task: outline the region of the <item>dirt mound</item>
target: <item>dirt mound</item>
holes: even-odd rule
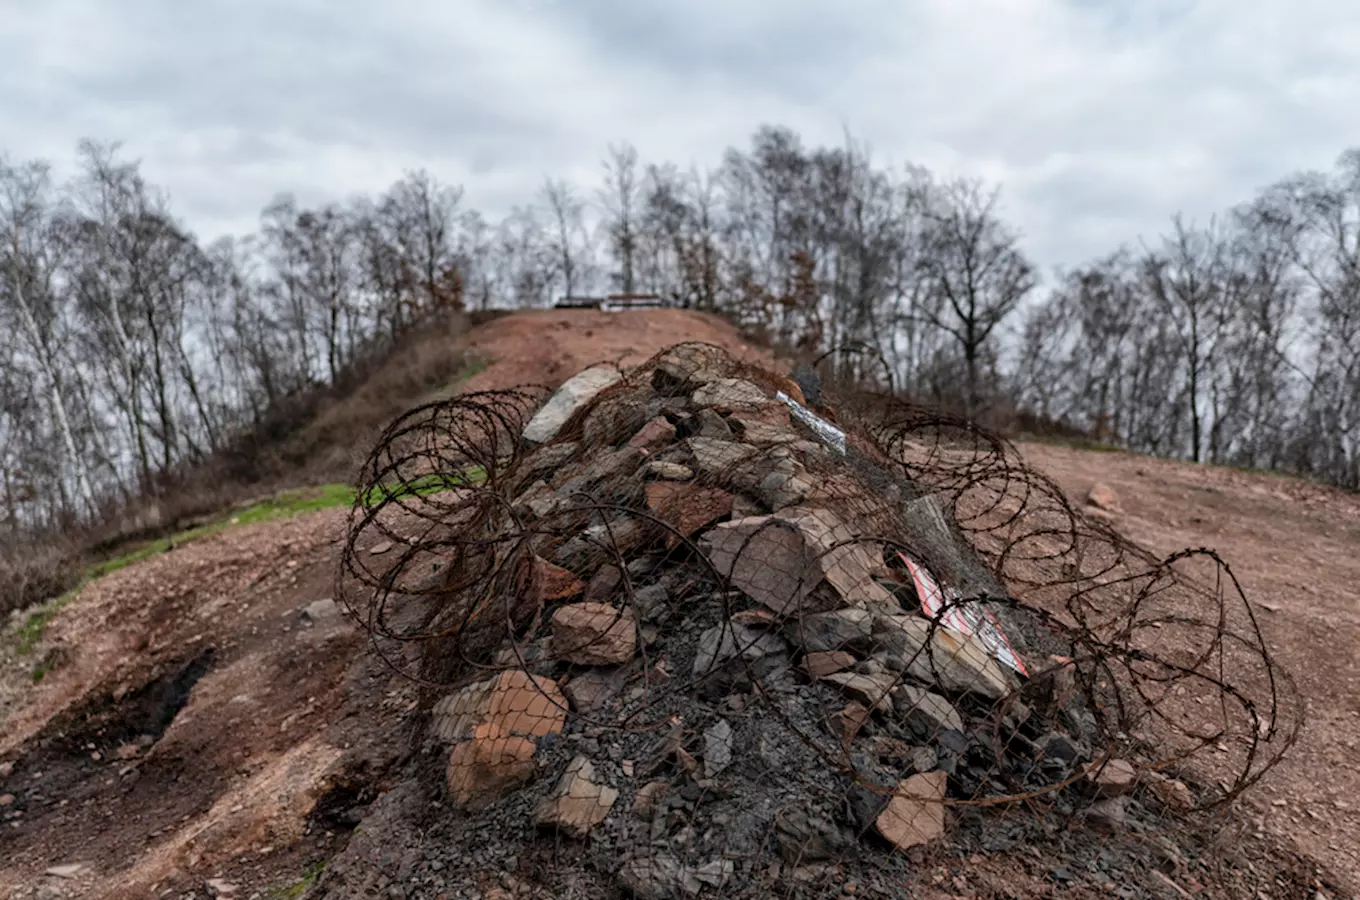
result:
[[[1265,649],[1250,609],[1215,556],[1201,551],[1156,561],[1071,510],[1059,490],[1021,464],[1007,445],[965,424],[889,402],[832,397],[814,410],[787,377],[737,360],[711,344],[674,346],[633,371],[597,367],[575,376],[547,401],[538,391],[477,393],[414,410],[390,428],[369,462],[346,556],[344,596],[389,664],[424,685],[428,720],[419,770],[388,798],[320,883],[323,896],[360,896],[395,882],[471,896],[831,896],[849,880],[867,895],[891,896],[920,877],[923,852],[947,860],[1032,845],[1076,827],[1066,849],[1096,855],[1141,893],[1158,890],[1144,837],[1187,827],[1195,812],[1223,806],[1274,764],[1296,736],[1301,709]],[[437,832],[424,855],[382,856],[403,828]],[[354,549],[378,540],[393,547],[378,560]]]

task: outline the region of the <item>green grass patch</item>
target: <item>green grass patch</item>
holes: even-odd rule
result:
[[[382,484],[374,485],[364,496],[365,506],[372,508],[385,499],[393,500],[408,496],[421,497],[482,483],[487,477],[481,466],[471,466],[459,472],[449,473],[434,473],[393,486]]]
[[[296,900],[304,895],[316,882],[325,868],[325,862],[317,862],[307,867],[298,879],[285,885],[270,889],[265,895],[268,900]]]

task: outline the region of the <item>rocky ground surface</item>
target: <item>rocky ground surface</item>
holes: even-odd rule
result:
[[[668,730],[633,733],[587,721],[574,707],[591,702],[592,679],[566,678],[560,690],[571,714],[552,739],[532,738],[533,778],[495,803],[469,815],[450,780],[451,741],[430,730],[415,687],[365,651],[364,637],[333,605],[336,565],[344,534],[343,515],[328,512],[228,531],[100,579],[54,617],[40,651],[49,672],[35,685],[32,658],[4,658],[4,723],[0,741],[0,897],[292,897],[313,894],[402,897],[606,896],[619,886],[658,884],[719,895],[737,874],[708,849],[755,839],[739,826],[741,789],[778,801],[793,771],[831,772],[794,741],[761,741],[751,708],[732,709],[729,695],[689,695],[672,714],[702,727],[674,747]],[[912,847],[906,835],[935,832],[935,819],[908,811],[856,834],[825,828],[817,809],[792,801],[776,832],[760,837],[774,854],[763,870],[742,872],[749,886],[777,886],[778,895],[975,897],[1012,896],[1348,896],[1358,884],[1355,736],[1360,733],[1355,664],[1360,500],[1287,479],[1035,444],[1024,452],[1082,503],[1097,481],[1110,487],[1106,516],[1135,539],[1160,552],[1202,543],[1220,547],[1261,607],[1264,627],[1281,661],[1295,672],[1311,708],[1304,738],[1265,783],[1203,837],[1178,829],[1148,838],[1134,809],[1116,835],[1088,817],[1053,827],[1023,808],[984,813],[951,806],[940,838]],[[572,355],[552,381],[601,357],[589,351],[606,334],[642,359],[665,343],[690,335],[692,323],[668,321],[653,334],[605,314],[556,314],[552,354]],[[467,724],[486,747],[471,763],[525,772],[525,746],[474,703]],[[674,650],[671,672],[692,671],[702,635],[736,610],[722,603],[703,612]],[[894,759],[903,798],[928,800],[937,788],[931,779],[900,784],[935,770],[913,755]],[[795,687],[841,709],[854,698],[842,684],[812,682],[805,667],[792,676]],[[622,853],[659,830],[674,859],[627,867]],[[545,362],[524,373],[508,365],[473,386],[481,389],[544,379]],[[601,624],[588,609],[547,630],[548,639]],[[783,850],[821,840],[836,850],[821,860]],[[744,624],[809,657],[784,630]],[[357,548],[377,561],[394,551],[376,541]],[[846,658],[812,659],[823,675]],[[602,675],[633,663],[591,663]],[[685,832],[700,810],[708,829]],[[827,783],[823,796],[842,795],[844,785]],[[596,695],[615,689],[604,676]],[[867,853],[876,865],[855,869]]]

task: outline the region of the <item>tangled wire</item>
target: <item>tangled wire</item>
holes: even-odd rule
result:
[[[1290,681],[1273,660],[1241,587],[1225,562],[1207,548],[1157,558],[1071,505],[1056,484],[1023,463],[1013,445],[977,425],[886,396],[828,387],[807,404],[794,381],[703,344],[681,344],[628,371],[592,369],[602,387],[542,441],[526,440],[554,404],[536,388],[471,394],[415,408],[388,427],[365,465],[342,562],[340,595],[391,666],[424,686],[434,734],[456,743],[469,741],[502,690],[518,685],[543,699],[514,707],[539,718],[504,738],[532,740],[525,753],[552,754],[551,735],[577,733],[615,741],[626,764],[610,790],[629,794],[632,774],[731,782],[727,796],[805,800],[799,825],[780,812],[771,831],[804,859],[821,840],[836,855],[844,830],[875,833],[900,847],[917,843],[888,813],[929,836],[935,829],[892,804],[906,785],[966,817],[968,808],[1044,807],[1070,815],[1131,791],[1157,816],[1181,815],[1227,803],[1276,764],[1298,735],[1303,711]],[[597,766],[622,765],[601,751]]]

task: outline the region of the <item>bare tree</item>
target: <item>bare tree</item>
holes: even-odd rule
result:
[[[926,212],[925,246],[920,263],[934,303],[922,309],[927,322],[953,337],[964,362],[964,402],[970,416],[980,410],[982,399],[982,368],[988,344],[1000,324],[1009,316],[1036,285],[1034,268],[1019,249],[1016,234],[997,217],[998,191],[984,191],[978,182],[959,180],[937,189]]]
[[[638,171],[638,153],[631,144],[624,143],[616,146],[611,145],[604,161],[605,187],[600,193],[606,216],[604,224],[608,237],[608,244],[618,268],[613,277],[622,292],[630,294],[636,291],[636,258],[639,247],[637,216],[640,203],[641,186]]]

